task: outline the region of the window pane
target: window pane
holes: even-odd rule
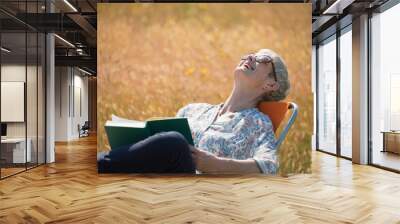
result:
[[[333,153],[336,153],[336,44],[335,37],[333,37],[332,40],[326,43],[319,46],[318,51],[318,148],[321,150]]]
[[[341,131],[341,145],[340,149],[341,151],[341,155],[347,157],[352,158],[352,34],[351,30],[341,35],[340,40],[340,70],[340,109]]]
[[[42,164],[45,163],[45,56],[46,58],[45,49],[45,34],[39,32],[38,39],[39,37],[38,44],[38,61],[39,59],[38,68],[38,164]]]
[[[3,127],[1,145],[1,172],[2,178],[25,170],[25,163],[30,160],[30,141],[26,141],[26,135],[25,104],[26,78],[26,32],[9,32],[1,34],[1,47],[8,50],[1,50],[1,109],[1,122]]]
[[[372,94],[371,105],[372,127],[372,163],[398,170],[400,170],[400,134],[392,133],[390,131],[400,131],[400,125],[399,97],[400,93],[400,64],[398,60],[398,52],[400,52],[400,33],[397,28],[400,20],[400,4],[397,5],[382,13],[374,15],[371,20],[372,38],[372,53],[371,57],[372,61],[372,78],[371,82]],[[384,134],[381,132],[389,132],[385,135],[389,138],[384,139]]]
[[[26,82],[27,88],[27,93],[26,97],[27,105],[27,137],[31,153],[29,155],[30,157],[27,164],[28,168],[32,167],[37,165],[37,134],[38,130],[37,121],[37,89],[37,59],[37,32],[28,32],[27,35],[27,54],[27,78]]]

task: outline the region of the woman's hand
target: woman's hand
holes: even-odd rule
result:
[[[207,173],[211,173],[211,172],[215,173],[219,171],[220,170],[219,168],[223,165],[221,160],[218,157],[211,153],[194,147],[195,146],[190,146],[191,151],[192,153],[192,157],[196,165],[196,169],[202,172]]]

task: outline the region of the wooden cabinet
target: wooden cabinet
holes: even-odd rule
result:
[[[383,152],[390,152],[400,154],[400,132],[398,131],[394,132],[390,131],[388,132],[382,132],[383,134]]]

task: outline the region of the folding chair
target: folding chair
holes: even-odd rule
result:
[[[258,109],[269,117],[272,122],[275,134],[277,134],[276,132],[289,110],[293,111],[292,112],[288,120],[280,134],[278,139],[276,143],[276,149],[279,149],[280,146],[284,140],[290,128],[293,124],[297,116],[298,111],[298,107],[295,103],[291,102],[282,102],[280,101],[276,102],[272,102],[264,101],[266,102],[262,102],[258,105]]]

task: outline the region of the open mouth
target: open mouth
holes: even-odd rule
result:
[[[251,66],[249,62],[244,63],[243,65],[246,69],[254,71],[255,69]]]
[[[245,70],[249,70],[253,71],[256,69],[252,67],[252,65],[249,60],[242,60],[239,65],[240,67],[244,67]]]

